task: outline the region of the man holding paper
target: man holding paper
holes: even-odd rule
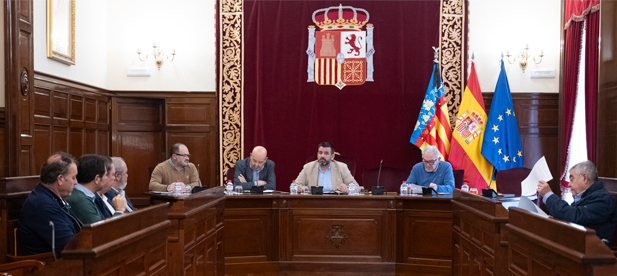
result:
[[[548,183],[544,181],[539,181],[538,188],[538,193],[543,196],[543,201],[547,206],[549,212],[554,218],[579,224],[595,230],[598,237],[607,244],[611,243],[617,223],[615,216],[615,203],[613,198],[605,188],[602,182],[598,181],[597,173],[597,169],[593,163],[589,161],[585,161],[577,164],[572,167],[569,172],[570,187],[575,201],[570,205],[552,192]]]

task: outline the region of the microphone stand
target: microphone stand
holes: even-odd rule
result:
[[[385,187],[381,187],[379,184],[380,176],[383,160],[383,158],[380,162],[379,173],[378,172],[377,186],[373,186],[371,189],[372,194],[375,195],[384,195],[385,189]]]

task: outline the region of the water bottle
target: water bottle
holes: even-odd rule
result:
[[[179,184],[180,181],[178,180],[176,180],[176,182],[174,186],[174,192],[177,194],[182,193],[182,188]]]
[[[408,195],[408,186],[405,181],[403,181],[400,188],[400,194],[401,196],[405,196]]]
[[[295,180],[293,180],[290,186],[290,194],[295,195],[299,194],[298,193],[298,186]]]
[[[469,192],[469,187],[467,183],[464,183],[461,187],[461,191]]]
[[[348,195],[356,195],[358,194],[359,186],[360,185],[356,184],[352,181],[350,181],[350,183],[348,187]]]
[[[226,190],[228,195],[232,195],[234,190],[233,182],[230,180],[229,179],[226,186]]]

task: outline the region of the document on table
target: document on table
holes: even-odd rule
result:
[[[553,179],[553,178],[544,156],[537,161],[527,178],[521,182],[521,196],[531,196],[536,194],[539,181],[542,180],[547,182]]]
[[[545,217],[548,217],[548,215],[528,198],[524,196],[521,196],[519,202],[518,207],[527,210],[531,212],[536,213]]]

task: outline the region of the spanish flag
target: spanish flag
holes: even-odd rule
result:
[[[475,68],[475,63],[472,61],[471,70],[466,88],[463,95],[452,136],[450,150],[449,161],[454,169],[463,169],[465,172],[464,181],[468,184],[470,188],[487,188],[491,182],[491,175],[493,171],[493,166],[481,153],[483,139],[487,126],[487,116]],[[494,184],[489,188],[495,189]]]
[[[411,137],[409,141],[422,150],[427,145],[432,145],[437,147],[440,152],[441,160],[448,161],[448,154],[450,150],[450,140],[452,136],[448,112],[447,102],[440,74],[439,64],[436,61],[433,72],[423,103],[418,119]]]

